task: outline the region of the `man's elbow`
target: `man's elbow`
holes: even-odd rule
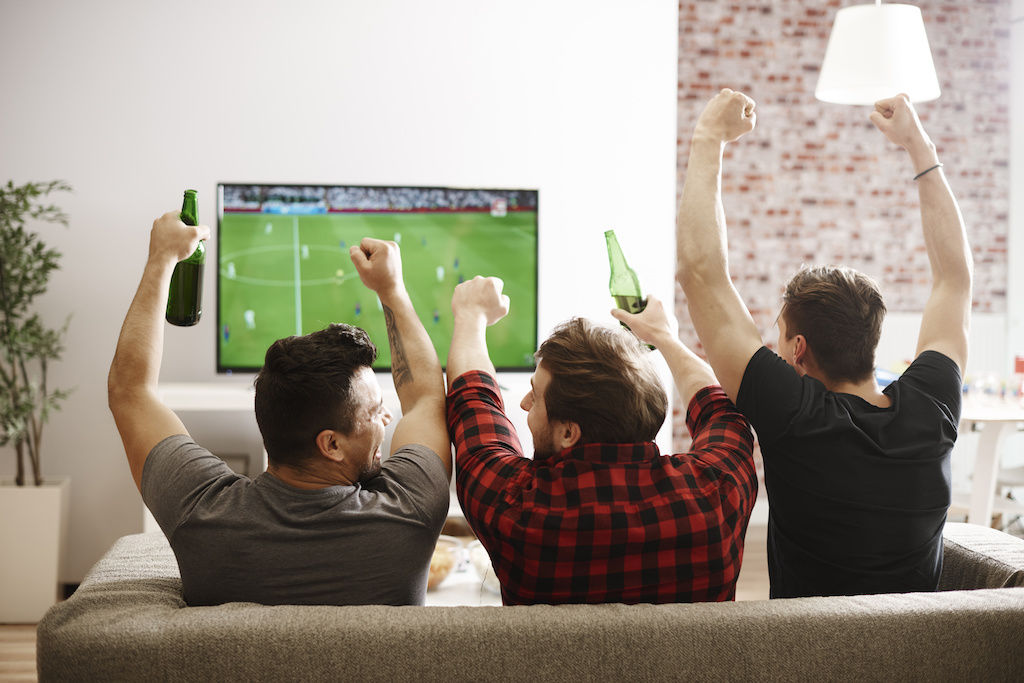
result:
[[[107,387],[107,393],[108,407],[115,417],[124,409],[138,402],[140,398],[138,385],[133,383],[114,367],[108,374]]]
[[[968,257],[962,266],[944,269],[936,273],[933,282],[933,290],[943,290],[952,293],[959,293],[969,297],[973,288],[973,259]]]
[[[108,407],[113,413],[118,406],[122,405],[125,399],[124,394],[124,384],[113,367],[108,374],[107,383],[107,393]]]
[[[681,260],[676,272],[676,279],[685,294],[689,297],[708,291],[714,287],[728,283],[728,277],[723,268],[715,266],[709,261],[683,263]]]

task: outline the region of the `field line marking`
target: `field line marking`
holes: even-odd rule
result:
[[[293,215],[293,252],[294,270],[295,278],[294,282],[295,302],[295,319],[296,329],[295,333],[297,336],[302,334],[301,295],[301,272],[299,234],[298,218]]]

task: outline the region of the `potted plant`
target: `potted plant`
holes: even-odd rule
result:
[[[35,299],[46,291],[51,273],[59,267],[60,252],[48,246],[25,224],[30,221],[68,224],[67,216],[56,206],[45,202],[51,192],[71,190],[62,180],[16,186],[10,181],[0,188],[0,446],[13,448],[17,470],[13,484],[0,485],[0,544],[6,558],[0,565],[0,623],[37,621],[56,598],[60,555],[66,530],[68,481],[44,481],[41,467],[43,426],[69,392],[49,387],[47,379],[48,364],[61,358],[68,321],[58,329],[47,328],[33,308]]]

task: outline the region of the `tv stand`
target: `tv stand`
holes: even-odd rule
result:
[[[251,383],[161,383],[158,387],[158,396],[163,403],[175,411],[253,411],[255,390]]]

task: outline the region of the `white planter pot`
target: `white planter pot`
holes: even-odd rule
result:
[[[58,599],[58,579],[63,551],[66,546],[70,483],[68,479],[55,479],[38,487],[29,485],[19,487],[8,481],[0,483],[0,546],[3,558],[0,562],[0,623],[36,623]]]

